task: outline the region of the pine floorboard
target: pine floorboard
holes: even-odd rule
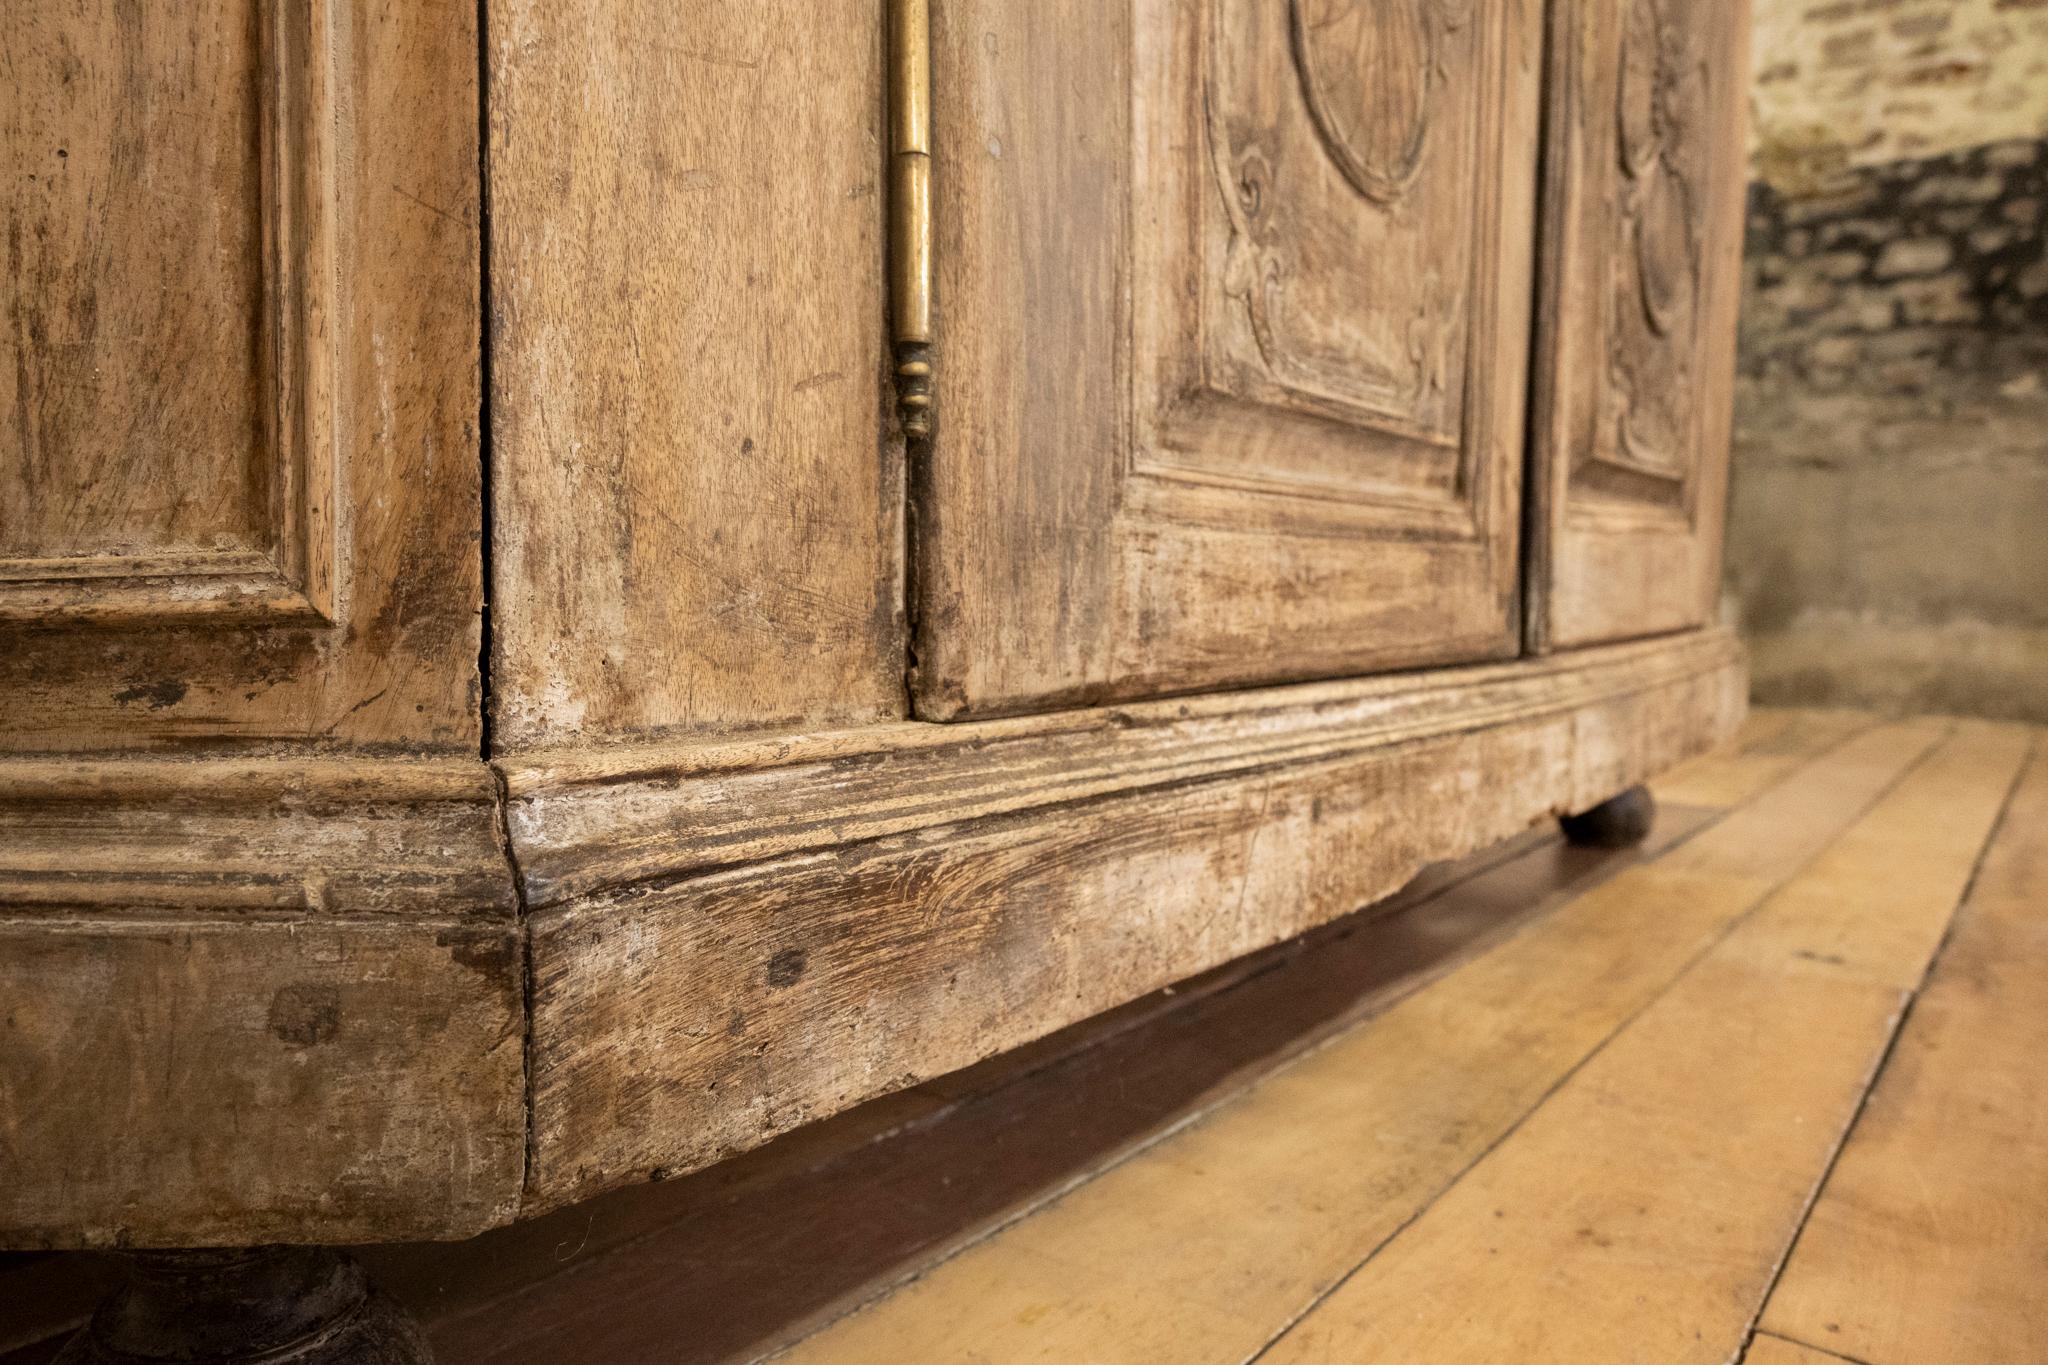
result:
[[[2036,751],[1926,987],[1922,990],[1850,1142],[1828,1180],[1763,1316],[1766,1330],[1874,1365],[1915,1365],[1925,1361],[2048,1361],[2048,757]]]

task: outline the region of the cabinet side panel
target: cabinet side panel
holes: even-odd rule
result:
[[[0,433],[0,751],[170,748],[234,739],[474,753],[479,740],[478,178],[475,10],[461,6],[374,5],[368,0],[245,0],[201,6],[17,5],[0,14],[8,90],[0,100],[0,166],[8,167]]]
[[[504,749],[615,735],[685,734],[868,721],[902,714],[902,461],[888,415],[882,228],[883,16],[879,0],[676,7],[647,0],[594,5],[558,0],[493,0],[489,18],[495,743]]]

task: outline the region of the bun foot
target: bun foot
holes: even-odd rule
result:
[[[1654,824],[1656,810],[1654,798],[1645,786],[1637,785],[1582,813],[1562,817],[1559,824],[1566,839],[1576,846],[1610,849],[1620,849],[1641,843],[1649,834]]]
[[[220,1365],[431,1365],[432,1356],[420,1327],[401,1306],[371,1285],[361,1264],[332,1248],[278,1247],[231,1250],[156,1251],[130,1254],[130,1280],[97,1308],[91,1320],[57,1357],[58,1365],[166,1365],[170,1362],[205,1362]]]

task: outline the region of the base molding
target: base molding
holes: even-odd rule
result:
[[[524,1175],[524,933],[493,775],[481,760],[275,755],[259,757],[0,758],[0,1247],[183,1247],[467,1236],[513,1217]]]
[[[709,1164],[798,1125],[960,1067],[1312,927],[1394,891],[1426,863],[1465,854],[1552,815],[1585,810],[1729,734],[1745,712],[1743,652],[1718,631],[1489,666],[918,730],[916,748],[827,736],[788,744],[771,764],[736,765],[715,751],[595,755],[507,772],[512,833],[532,898],[531,1211]]]
[[[635,745],[544,751],[499,759],[508,799],[507,816],[528,908],[537,910],[617,889],[980,819],[1277,769],[1567,712],[1711,676],[1740,681],[1746,658],[1732,632],[1717,629],[1501,663],[1186,697],[977,722],[887,724],[836,732],[685,745]],[[1560,810],[1577,798],[1587,807],[1628,785],[1589,769],[1590,790],[1556,794]],[[1717,717],[1673,713],[1665,723],[1694,741]]]
[[[1722,739],[1744,714],[1745,655],[1731,633],[1715,630],[1492,664],[957,724],[893,723],[845,732],[464,759],[328,756],[0,759],[0,1247],[190,1247],[461,1238],[619,1185],[695,1169],[873,1097],[975,1062],[1389,895],[1426,863],[1461,856],[1551,815],[1583,811]]]

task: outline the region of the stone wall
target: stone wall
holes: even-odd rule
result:
[[[1984,144],[2048,135],[2048,0],[1753,0],[1755,76],[1751,146],[1754,177],[1786,192],[1812,188],[1843,169],[1923,159]]]
[[[1732,610],[1751,638],[1758,700],[1939,710],[2048,720],[2048,0],[1758,0],[1751,194],[1727,575]]]

